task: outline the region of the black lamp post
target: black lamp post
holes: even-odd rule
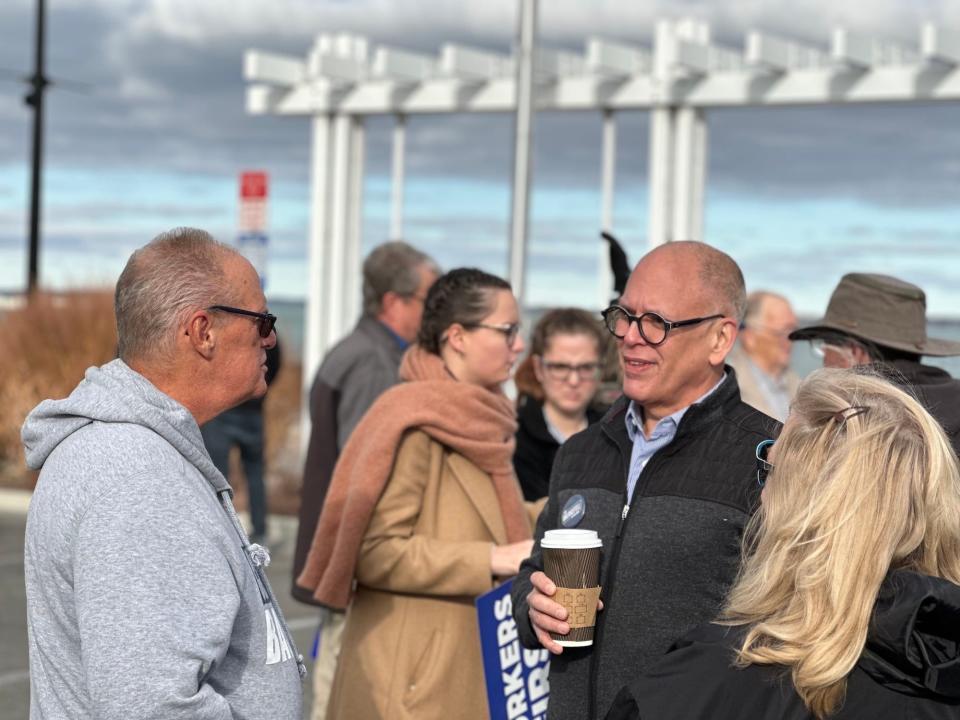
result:
[[[31,89],[24,102],[33,109],[32,160],[31,191],[29,227],[29,252],[27,286],[30,296],[36,291],[38,282],[39,256],[39,230],[41,210],[41,189],[43,130],[43,102],[44,92],[49,82],[44,73],[45,13],[45,0],[37,0],[35,63],[34,74],[27,79]]]

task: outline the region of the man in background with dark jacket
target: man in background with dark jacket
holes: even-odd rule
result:
[[[920,363],[921,356],[960,356],[960,342],[927,337],[926,300],[924,290],[912,284],[886,275],[859,273],[845,274],[831,295],[824,318],[789,335],[792,341],[811,340],[825,367],[845,368],[873,364],[892,381],[912,393],[943,427],[956,453],[960,456],[960,382],[942,369]]]
[[[266,544],[268,540],[268,528],[267,523],[268,503],[264,475],[265,466],[264,455],[264,397],[256,397],[226,411],[203,426],[201,432],[205,445],[216,467],[226,478],[230,479],[230,466],[229,457],[232,447],[237,446],[246,484],[251,527],[250,541],[256,544]],[[278,338],[274,345],[266,350],[266,382],[269,389],[280,369],[281,357],[280,345]]]
[[[380,394],[398,381],[398,370],[403,353],[418,334],[426,293],[439,274],[439,269],[431,258],[404,242],[394,241],[377,246],[365,259],[363,267],[363,315],[352,332],[339,342],[327,353],[312,385],[310,397],[311,431],[303,478],[299,524],[292,577],[298,578],[310,547],[337,457],[356,425]],[[321,634],[315,669],[312,720],[321,720],[326,717],[326,706],[335,669],[344,617],[341,613],[322,608]],[[292,582],[292,594],[296,599],[315,605],[311,595]]]
[[[675,242],[652,250],[636,266],[618,303],[603,312],[607,328],[617,339],[621,358],[624,397],[616,402],[603,420],[569,439],[556,456],[547,504],[538,521],[533,552],[512,585],[514,614],[522,641],[528,648],[546,647],[551,653],[549,717],[553,720],[601,718],[623,684],[667,650],[674,640],[696,625],[714,618],[737,571],[742,532],[759,496],[756,475],[756,446],[779,433],[779,424],[741,401],[735,373],[724,361],[735,341],[746,303],[742,271],[729,256],[703,243]],[[551,598],[557,589],[544,573],[539,542],[546,530],[572,527],[596,530],[603,540],[601,577],[603,611],[598,614],[593,646],[561,648],[548,634],[569,632],[565,609]]]

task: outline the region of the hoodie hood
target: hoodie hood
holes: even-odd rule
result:
[[[88,368],[84,379],[67,398],[59,400],[45,400],[32,410],[20,431],[28,467],[39,470],[50,454],[71,435],[93,422],[134,424],[147,428],[158,434],[178,451],[188,462],[199,470],[217,492],[230,489],[223,475],[217,470],[205,448],[199,428],[191,413],[182,405],[160,391],[146,378],[133,370],[119,358],[103,366]]]
[[[874,680],[894,690],[912,695],[936,696],[960,700],[960,587],[946,580],[906,571],[894,571],[885,580],[877,601],[864,652],[859,664]]]

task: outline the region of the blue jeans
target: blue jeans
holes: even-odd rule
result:
[[[248,485],[249,507],[252,524],[252,536],[266,536],[266,500],[264,480],[264,463],[263,450],[264,442],[262,409],[237,407],[223,413],[203,426],[201,430],[204,442],[215,465],[228,479],[230,449],[234,446],[239,447],[241,462]]]

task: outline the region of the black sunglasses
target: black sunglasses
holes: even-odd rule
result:
[[[207,310],[214,310],[256,318],[260,337],[267,338],[274,330],[277,318],[273,315],[269,313],[262,313],[228,306],[218,305],[214,305],[207,308]]]
[[[762,488],[765,484],[768,474],[774,469],[774,465],[766,460],[770,447],[776,442],[772,439],[767,439],[758,444],[756,450],[756,457],[757,479],[758,485]]]
[[[726,317],[722,314],[718,314],[678,321],[671,321],[654,312],[645,312],[638,316],[632,314],[619,305],[612,305],[601,313],[606,327],[610,333],[618,339],[623,339],[629,331],[631,324],[636,324],[642,338],[648,345],[655,346],[663,344],[666,340],[670,331],[677,328],[695,325],[706,321]]]

